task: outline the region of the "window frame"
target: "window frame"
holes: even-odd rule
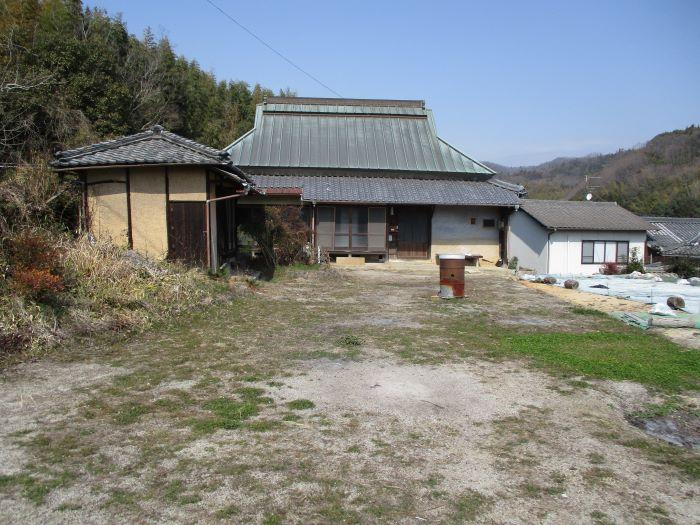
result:
[[[626,240],[581,240],[581,265],[599,265],[608,263],[625,264],[629,263],[630,246],[630,241]],[[606,258],[607,248],[608,244],[615,244],[615,253],[613,261],[607,261]],[[603,244],[603,260],[596,260],[596,244]],[[590,243],[592,248],[592,256],[584,256],[584,246],[588,243]],[[626,245],[627,249],[623,259],[621,259],[620,245]],[[590,261],[587,261],[583,258],[587,258],[590,257]]]

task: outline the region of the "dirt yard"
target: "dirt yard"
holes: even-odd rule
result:
[[[553,362],[532,360],[508,348],[531,348],[539,336],[566,346],[571,341],[607,341],[605,334],[646,345],[650,353],[666,342],[518,283],[504,271],[486,269],[468,276],[466,301],[435,300],[437,268],[420,262],[341,269],[291,270],[277,280],[220,297],[175,323],[111,344],[82,341],[51,360],[26,364],[4,373],[0,389],[0,522],[5,523],[328,523],[697,523],[700,513],[697,452],[653,439],[628,422],[630,413],[653,402],[697,404],[698,398],[680,385],[673,394],[664,393],[666,379],[650,375],[647,388],[638,383],[576,376]]]

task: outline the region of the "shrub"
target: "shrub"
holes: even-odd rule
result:
[[[279,265],[288,265],[298,263],[307,264],[310,260],[310,255],[307,250],[310,231],[307,223],[302,216],[302,209],[298,206],[265,206],[262,210],[262,217],[246,222],[240,226],[259,246],[268,268],[273,270]]]
[[[618,263],[612,262],[607,262],[602,265],[600,269],[600,273],[606,275],[616,275],[620,273],[620,268]]]
[[[61,261],[63,252],[56,238],[44,230],[36,229],[24,229],[6,239],[7,250],[7,261],[10,268],[10,272],[14,274],[17,269],[30,269],[45,270],[59,275],[62,266]]]
[[[517,270],[519,262],[518,257],[513,257],[509,260],[508,265],[508,269],[513,270]]]
[[[641,273],[645,273],[645,269],[643,263],[640,258],[639,253],[639,248],[633,248],[630,255],[630,259],[626,267],[626,272],[629,273],[636,271]]]
[[[686,279],[693,277],[700,277],[700,266],[689,259],[676,259],[669,268],[670,271],[676,274],[680,277]]]
[[[65,289],[65,285],[60,277],[45,269],[29,268],[20,268],[12,272],[12,280],[10,286],[13,291],[28,298],[39,301],[47,301],[55,299],[56,295]]]

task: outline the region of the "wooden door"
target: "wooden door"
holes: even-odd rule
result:
[[[193,265],[205,265],[206,259],[205,202],[174,202],[170,201],[168,205],[168,235],[169,259],[178,260]]]
[[[396,208],[398,230],[397,235],[397,256],[400,258],[426,258],[429,256],[430,240],[430,210],[426,208]]]

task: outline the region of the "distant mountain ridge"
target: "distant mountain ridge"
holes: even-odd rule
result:
[[[615,201],[636,213],[643,215],[689,216],[700,217],[700,127],[692,126],[685,129],[662,133],[637,148],[623,150],[610,154],[590,155],[572,158],[562,157],[534,166],[510,167],[491,162],[483,163],[498,172],[499,179],[525,185],[530,198],[576,200],[582,200],[589,189],[597,201]]]

